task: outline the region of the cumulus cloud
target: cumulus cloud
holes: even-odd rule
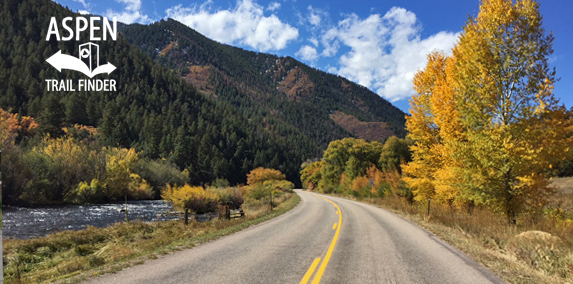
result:
[[[273,2],[269,3],[269,4],[266,9],[270,11],[274,11],[280,9],[281,5],[280,3],[276,2]]]
[[[108,9],[106,13],[106,17],[110,18],[117,17],[118,21],[129,24],[136,22],[141,23],[147,23],[151,21],[147,15],[141,13],[141,0],[115,0],[116,2],[125,4],[126,5],[123,11],[119,12],[109,9]]]
[[[214,11],[211,7],[211,2],[206,2],[200,6],[194,6],[185,8],[180,5],[170,8],[166,10],[167,17],[173,18],[183,23],[205,35],[217,41],[229,44],[239,43],[253,48],[260,51],[280,50],[286,47],[289,42],[298,38],[298,30],[286,23],[284,23],[275,15],[265,16],[263,7],[255,3],[251,0],[239,0],[235,8],[231,10],[218,10]]]
[[[318,60],[318,54],[317,49],[308,45],[304,45],[295,55],[300,57],[303,59],[301,60],[310,61],[315,61],[317,58]]]
[[[360,84],[373,90],[385,98],[393,102],[410,97],[413,93],[412,86],[412,79],[417,70],[425,66],[427,54],[433,50],[438,49],[448,52],[456,41],[458,34],[449,32],[440,32],[427,38],[422,39],[420,34],[421,30],[415,14],[402,8],[394,7],[383,16],[376,14],[364,19],[359,18],[356,14],[351,14],[341,21],[334,27],[322,34],[321,43],[324,48],[320,56],[331,57],[337,54],[341,45],[349,47],[349,51],[340,56],[338,68],[330,67],[329,71],[348,78]]]

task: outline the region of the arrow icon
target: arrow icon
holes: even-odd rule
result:
[[[107,64],[101,65],[94,70],[93,71],[91,76],[90,77],[90,78],[94,76],[99,74],[106,73],[108,74],[114,71],[116,68],[115,66],[108,62]],[[87,65],[86,66],[87,68]]]
[[[67,69],[77,71],[82,73],[91,78],[96,75],[104,73],[110,73],[112,72],[117,68],[109,62],[108,63],[97,67],[97,68],[92,71],[90,71],[88,66],[84,62],[78,58],[66,54],[62,54],[60,49],[57,53],[45,60],[60,72],[61,72],[61,69]]]

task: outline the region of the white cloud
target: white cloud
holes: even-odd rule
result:
[[[231,10],[221,10],[213,11],[209,1],[198,7],[196,6],[184,8],[180,5],[170,8],[166,10],[167,17],[173,18],[185,24],[203,34],[213,39],[221,42],[230,44],[237,43],[249,46],[259,51],[280,50],[286,47],[289,42],[298,38],[298,30],[288,24],[282,22],[276,15],[264,16],[264,12],[263,7],[255,3],[251,0],[239,0],[235,8]]]
[[[299,56],[305,61],[316,61],[314,60],[318,59],[318,53],[316,49],[316,48],[307,45],[303,45],[300,50],[294,55]]]
[[[341,44],[351,49],[340,56],[338,69],[331,67],[329,71],[348,78],[371,89],[392,102],[410,97],[413,93],[412,84],[413,77],[417,70],[425,66],[427,54],[436,49],[443,50],[449,52],[457,38],[458,34],[447,32],[440,32],[425,39],[421,39],[419,26],[415,14],[402,8],[394,7],[383,16],[376,14],[361,20],[356,14],[352,14],[338,23],[337,27],[332,28],[324,33],[321,38],[321,44],[325,47],[320,55],[329,57],[337,54]]]
[[[273,11],[280,9],[281,5],[280,3],[276,2],[272,2],[267,6],[266,10]]]
[[[310,38],[309,41],[316,47],[320,46],[319,45],[319,43],[317,39],[315,38]]]
[[[310,5],[307,8],[308,12],[309,11],[307,19],[306,19],[312,26],[317,27],[322,23],[324,22],[323,20],[329,17],[328,13],[320,9],[315,8]]]
[[[80,3],[82,4],[84,8],[89,8],[89,4],[85,2],[87,1],[83,0],[74,0],[72,1]]]
[[[126,5],[124,10],[120,12],[115,11],[110,9],[108,9],[106,13],[106,17],[110,18],[117,17],[118,21],[128,24],[136,22],[143,23],[147,23],[151,21],[148,16],[141,13],[141,0],[115,0],[116,2],[125,4]]]
[[[87,10],[78,10],[78,13],[82,15],[87,15],[92,14]]]

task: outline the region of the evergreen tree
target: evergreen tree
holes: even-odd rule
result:
[[[64,105],[60,101],[57,95],[53,94],[45,97],[42,101],[43,110],[38,117],[37,121],[39,125],[38,130],[40,133],[47,134],[54,138],[61,137],[64,133],[62,128],[64,125],[64,120],[65,116],[64,111]]]

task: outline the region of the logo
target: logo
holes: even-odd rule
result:
[[[79,46],[79,59],[70,55],[63,54],[59,51],[46,60],[48,63],[61,72],[61,69],[65,69],[74,70],[82,73],[91,78],[99,74],[106,73],[108,74],[114,71],[116,67],[110,63],[99,66],[99,45],[92,43],[87,43]],[[82,61],[87,59],[88,63]],[[94,52],[95,49],[95,56],[93,56]]]
[[[61,49],[45,61],[60,72],[64,69],[72,70],[80,72],[90,78],[100,74],[110,74],[117,68],[109,62],[100,66],[100,52],[99,45],[91,42],[87,42],[79,45],[79,56],[75,57],[67,54],[62,54]],[[71,80],[66,80],[46,79],[47,87],[47,91],[76,91],[76,85],[78,91],[116,91],[116,82],[112,79],[91,79],[93,80],[80,79],[75,86]],[[46,38],[46,42],[50,40],[53,35],[57,41],[68,41],[74,38],[79,41],[83,32],[87,32],[88,26],[88,20],[83,17],[75,17],[75,31],[70,27],[69,22],[73,20],[72,17],[67,17],[62,20],[62,26],[69,34],[61,38],[56,19],[52,16]],[[104,41],[109,36],[114,42],[117,38],[117,21],[115,17],[113,20],[113,28],[106,17],[90,17],[90,27],[89,31],[90,41],[101,41],[102,37],[96,36],[96,32],[100,30]]]

